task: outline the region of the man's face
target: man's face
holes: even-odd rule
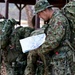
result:
[[[39,18],[41,18],[45,21],[47,21],[49,18],[47,12],[45,10],[38,13]]]

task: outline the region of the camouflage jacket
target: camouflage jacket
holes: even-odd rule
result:
[[[41,52],[45,53],[48,52],[58,47],[59,46],[62,39],[65,35],[65,31],[64,24],[66,26],[68,23],[66,17],[61,14],[60,11],[55,11],[53,15],[48,24],[46,24],[41,28],[38,30],[33,31],[32,34],[32,35],[36,35],[38,31],[38,35],[40,32],[40,34],[45,32],[43,31],[47,28],[46,33],[47,33],[46,36],[46,40],[45,41],[39,49],[38,47],[39,52],[43,51]],[[48,29],[47,27],[48,26]]]

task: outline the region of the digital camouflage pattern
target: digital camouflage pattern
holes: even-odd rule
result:
[[[1,47],[2,49],[6,47],[8,45],[10,37],[9,39],[9,37],[12,32],[14,28],[14,26],[16,23],[17,22],[13,19],[9,20],[8,18],[8,20],[4,20],[2,23],[3,27],[2,29],[1,42]]]
[[[8,50],[7,61],[10,63],[14,63],[14,74],[16,75],[20,74],[18,75],[23,75],[26,64],[27,53],[23,54],[19,40],[27,37],[30,36],[31,32],[35,29],[28,27],[24,27],[20,26],[15,29],[13,31],[10,37],[10,43],[8,48],[9,52]],[[10,56],[11,56],[11,57],[10,58]]]
[[[1,57],[2,59],[1,59],[1,63],[0,62],[1,70],[0,71],[2,71],[1,74],[6,73],[4,72],[6,68],[7,75],[10,75],[11,74],[12,75],[12,70],[10,70],[12,68],[8,66],[8,65],[6,65],[6,61],[7,59],[6,59],[6,56],[7,56],[7,49],[6,49],[9,44],[9,39],[11,39],[9,38],[11,33],[11,34],[14,28],[14,26],[16,24],[16,21],[13,19],[10,20],[9,19],[7,20],[7,19],[4,19],[4,21],[1,22],[0,26],[1,26],[1,29],[0,30],[1,30],[1,34],[0,35],[1,37],[0,38],[1,42],[0,42],[1,48],[0,48],[0,51],[1,51]],[[4,70],[2,71],[2,68],[3,68]],[[4,64],[2,63],[3,60]],[[4,65],[5,65],[5,68]],[[11,73],[9,74],[9,73]],[[3,67],[2,67],[3,66]]]
[[[38,57],[37,58],[38,54],[43,62],[44,66],[44,73],[41,75],[54,75],[52,74],[56,75],[68,75],[66,74],[72,75],[70,64],[71,63],[72,59],[69,59],[73,57],[72,52],[70,52],[71,54],[68,53],[67,57],[71,57],[70,58],[66,60],[66,54],[64,53],[71,51],[71,49],[66,45],[64,45],[60,46],[62,40],[62,38],[64,42],[66,38],[66,37],[65,33],[66,34],[65,30],[66,32],[66,28],[69,24],[68,21],[66,17],[59,12],[61,11],[55,11],[53,15],[48,24],[44,24],[46,25],[38,30],[36,30],[32,32],[33,34],[34,35],[39,33],[44,32],[45,28],[47,28],[48,25],[47,34],[47,36],[44,44],[42,44],[42,46],[35,50],[29,52],[27,59],[27,66],[25,71],[25,75],[35,75],[35,71],[34,62],[35,64]],[[46,54],[50,53],[52,49],[53,51],[53,55],[50,57],[49,58],[50,62],[49,60],[49,63],[48,63],[48,59],[46,58]],[[51,65],[52,65],[52,71],[47,67],[49,67],[48,64],[49,64]],[[59,51],[59,55],[58,56],[54,54]],[[61,61],[63,61],[62,63],[61,65]],[[69,60],[70,62],[66,61]],[[52,64],[53,62],[55,64]],[[66,71],[65,69],[66,66]],[[58,73],[59,70],[59,74]],[[69,64],[66,64],[67,63]]]
[[[71,27],[71,42],[73,43],[71,43],[74,48],[75,48],[75,1],[71,1],[65,5],[61,10],[62,13],[66,16],[69,21],[69,23]]]
[[[19,40],[29,36],[30,34],[34,29],[29,27],[25,27],[19,26],[21,27],[16,27],[18,28],[14,29],[10,37],[10,43],[8,49],[9,51],[7,57],[8,62],[12,62],[13,61],[17,59],[15,58],[17,58],[21,59],[22,55],[23,55],[21,46]],[[10,56],[11,54],[11,58]]]
[[[0,32],[1,30],[1,36],[0,34],[1,38],[1,47],[0,51],[2,49],[3,54],[4,53],[5,60],[4,60],[6,68],[7,75],[19,75],[17,74],[22,75],[23,75],[26,64],[26,61],[27,53],[25,54],[22,53],[22,50],[20,45],[19,40],[24,38],[30,36],[30,33],[35,29],[28,27],[24,27],[20,26],[15,29],[14,26],[17,24],[15,20],[13,19],[9,19],[5,20],[2,22],[1,23],[0,27],[1,26]],[[2,64],[1,62],[0,66]]]
[[[75,74],[75,58],[74,60],[75,56],[75,1],[71,1],[65,5],[62,9],[61,11],[65,13],[64,14],[67,18],[69,21],[69,22],[71,29],[71,41],[70,41],[72,46],[74,49],[73,55],[73,59],[74,61],[73,61],[71,66],[72,66],[71,70],[72,68],[72,73],[74,73]]]
[[[54,50],[54,54],[50,60],[52,60],[50,62],[52,63],[50,63],[52,66],[52,70],[51,75],[74,75],[75,73],[75,51],[74,51],[71,49],[67,47],[60,47],[62,48],[58,48],[55,52]],[[66,16],[69,21],[70,29],[72,30],[67,29],[69,30],[66,30],[66,34],[67,34],[65,39],[69,40],[70,39],[69,43],[70,42],[72,43],[70,43],[74,49],[75,47],[75,1],[71,1],[65,5],[61,10],[65,16]],[[71,32],[71,36],[70,34]],[[62,41],[61,43],[63,43]]]
[[[49,7],[52,7],[54,5],[50,5],[47,0],[42,1],[44,0],[39,0],[35,5],[35,13],[37,13],[44,10]]]
[[[71,22],[68,21],[68,17],[67,19],[64,15],[61,15],[61,13],[56,13],[55,12],[56,16],[53,15],[53,16],[49,23],[48,24],[48,29],[46,25],[42,28],[38,30],[32,32],[32,35],[37,35],[44,32],[45,29],[47,29],[47,35],[46,42],[39,48],[35,50],[29,52],[27,59],[27,68],[26,66],[25,74],[23,75],[75,75],[75,51],[72,50],[70,46],[66,43],[66,40],[71,40],[72,46],[75,47],[75,41],[74,43],[75,37],[75,32],[74,34],[75,28],[74,30],[75,26],[75,22],[74,24],[75,16],[75,1],[73,2],[69,2],[69,3],[64,6],[66,6],[65,11],[67,11],[67,13],[65,15],[69,16],[69,20],[71,20]],[[42,8],[45,4],[40,5],[42,4],[41,3],[40,1],[36,3],[37,7],[36,5],[35,9],[39,7],[40,8],[34,11],[38,11],[35,13],[45,10],[40,7],[42,6]],[[41,63],[41,61],[39,61],[39,65],[38,63],[37,65],[34,65],[34,63],[36,64],[36,63],[38,56],[38,54],[43,62]],[[43,64],[40,67],[39,66],[40,63],[41,64]],[[73,29],[72,33],[71,30],[71,29]],[[35,71],[35,67],[36,69],[36,74]],[[69,24],[70,22],[71,26]],[[48,32],[49,29],[49,34]],[[47,39],[48,37],[48,41]],[[42,10],[39,10],[40,9]],[[50,51],[51,50],[53,51]]]
[[[15,52],[19,52],[19,53],[22,52],[21,47],[19,41],[21,39],[25,38],[25,37],[28,37],[32,31],[35,29],[29,27],[23,27],[21,26],[15,29],[14,26],[18,23],[14,19],[7,19],[7,20],[5,19],[1,24],[0,26],[2,26],[2,28],[0,30],[1,31],[1,35],[0,36],[1,37],[1,43],[0,44],[1,44],[1,49],[5,50],[4,49],[7,49],[8,52],[7,52],[8,54],[7,54],[7,58],[9,58],[10,57],[9,54],[11,55],[11,57],[12,57],[12,54],[13,54],[13,57],[16,57],[14,55]],[[10,58],[10,62],[12,60],[12,58]],[[11,52],[10,54],[9,52]],[[21,51],[19,52],[19,51]],[[17,55],[17,53],[16,54]],[[7,61],[8,61],[8,60]]]
[[[71,1],[65,5],[66,5],[61,9],[61,11],[67,18],[69,22],[70,28],[72,30],[70,32],[71,32],[71,36],[70,37],[71,38],[70,41],[69,41],[73,49],[72,50],[74,51],[72,52],[73,54],[72,54],[73,57],[72,59],[73,59],[73,62],[71,62],[72,65],[71,65],[72,67],[71,67],[72,75],[74,75],[75,74],[75,1]],[[71,60],[72,61],[72,60]]]
[[[21,50],[22,51],[19,40],[30,36],[31,32],[35,29],[29,27],[25,27],[19,26],[21,27],[16,27],[18,28],[14,29],[11,35],[11,45],[15,47],[16,50]]]
[[[61,10],[65,16],[66,16],[71,23],[71,25],[73,28],[75,32],[75,1],[71,1],[65,5]]]

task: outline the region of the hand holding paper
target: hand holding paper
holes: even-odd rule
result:
[[[45,42],[46,35],[44,33],[42,34],[41,34],[33,36],[28,37],[20,40],[20,42],[22,49],[23,53],[28,52],[26,51],[30,51],[36,49],[40,46]]]

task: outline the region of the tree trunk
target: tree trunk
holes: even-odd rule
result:
[[[26,8],[25,6],[27,16],[28,26],[33,28],[32,21],[33,14],[32,7],[33,6],[27,5],[26,4]]]

